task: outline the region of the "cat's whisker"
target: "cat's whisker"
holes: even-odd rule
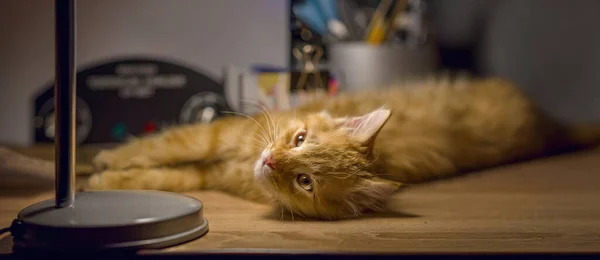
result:
[[[267,135],[261,134],[260,138],[264,141],[265,147],[269,146],[271,143],[272,142],[269,142],[267,137],[265,136]]]
[[[264,147],[263,146],[255,145],[251,145],[248,147],[252,147],[255,148],[259,150],[264,150]]]
[[[263,150],[264,148],[264,146],[250,143],[246,144],[237,144],[241,147],[250,147],[255,148],[259,150]]]
[[[274,119],[270,112],[265,108],[267,107],[261,106],[263,110],[266,115],[270,120],[273,131],[272,135],[273,141],[277,140],[277,136],[278,130],[275,125]]]
[[[346,199],[344,200],[344,204],[346,204],[348,210],[353,213],[354,216],[359,216],[360,214],[359,210],[358,210],[354,204],[355,203]]]
[[[235,140],[222,140],[224,144],[233,146],[234,145],[238,145],[242,147],[251,147],[256,148],[260,150],[262,150],[266,147],[266,143],[263,143],[265,142],[255,138],[252,138],[251,141],[254,141],[259,143],[257,144],[253,142],[244,143],[240,143],[242,144],[236,142]]]
[[[274,142],[272,130],[272,124],[270,120],[270,118],[264,110],[260,113],[262,113],[266,120],[267,130],[268,128],[267,137],[267,141],[268,139],[270,143]]]
[[[264,116],[267,122],[267,127],[268,131],[267,138],[271,143],[274,142],[275,139],[273,137],[274,133],[273,124],[271,123],[271,119],[269,115],[264,111],[262,113]]]
[[[297,211],[295,211],[293,206],[286,200],[279,200],[280,205],[284,206],[290,213],[291,215],[292,221],[294,221],[294,213],[299,216],[302,217],[304,217],[304,215]]]
[[[258,138],[253,136],[249,136],[249,141],[253,141],[257,142],[261,144],[264,144],[265,143],[264,140],[258,139],[259,137]]]
[[[256,123],[259,127],[261,131],[265,134],[266,134],[266,132],[265,130],[259,122],[254,118],[246,114],[233,111],[220,111],[223,113],[228,114],[226,113],[233,114],[234,114],[246,117],[250,119]]]
[[[266,145],[258,144],[260,145],[252,145],[252,147],[254,147],[260,150],[261,151],[265,149],[266,147]]]
[[[267,142],[263,140],[260,140],[254,137],[251,137],[251,139],[257,142],[259,142],[259,144],[261,144],[265,146],[267,146]]]
[[[274,176],[270,175],[268,175],[268,179],[272,186],[273,186],[274,190],[279,191],[279,187],[276,180],[275,180]],[[281,201],[279,198],[278,201]]]
[[[294,217],[294,213],[298,214],[299,216],[298,212],[295,211],[291,205],[288,205],[287,208],[289,211],[291,215],[292,221],[293,222],[295,221]]]
[[[261,134],[260,132],[259,137],[265,145],[265,147],[269,145],[270,143],[267,137],[266,138],[266,134],[262,133]]]
[[[314,200],[316,204],[322,207],[323,206],[322,202],[320,198],[317,194],[313,194],[313,202]],[[318,186],[318,183],[314,182],[316,183],[314,184]],[[316,208],[315,209],[316,211]]]
[[[265,136],[266,135],[262,132],[258,132],[260,133],[257,133],[258,137],[263,142],[261,143],[267,144],[269,143]]]
[[[246,143],[240,143],[235,140],[231,140],[225,139],[220,141],[229,146],[237,146],[237,145],[254,147],[259,149],[262,150],[268,145],[264,139],[260,140],[254,137],[250,136],[250,142]]]
[[[259,136],[263,141],[266,145],[264,146],[268,146],[269,141],[267,140],[269,139],[264,137],[269,135],[268,134],[267,132],[260,122],[253,117],[244,113],[242,113],[231,111],[223,111],[223,113],[229,113],[244,116],[251,119],[252,120],[258,125],[260,129],[262,134],[259,135]]]
[[[262,113],[267,121],[267,128],[269,129],[268,134],[270,142],[274,142],[276,140],[272,138],[275,136],[274,135],[271,131],[272,128],[274,132],[275,131],[274,126],[274,121],[272,115],[270,114],[268,109],[264,106],[254,102],[246,100],[242,100],[242,102],[245,102],[249,104],[254,105],[258,107],[262,110]]]
[[[306,217],[298,211],[296,211],[293,209],[294,208],[290,206],[289,208],[292,212],[297,214],[299,216],[303,218]]]
[[[276,132],[275,139],[277,140],[279,137],[279,133],[280,133],[279,129],[280,121],[278,118],[276,126]]]
[[[272,135],[271,137],[273,138],[272,141],[273,142],[277,139],[276,134],[277,136],[277,131],[274,120],[272,116],[267,109],[263,107],[265,115],[269,118],[271,126],[273,130]]]
[[[318,196],[315,196],[315,198],[316,204],[320,206],[321,207],[323,207],[324,206],[322,202]]]

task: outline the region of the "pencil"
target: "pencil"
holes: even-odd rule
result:
[[[382,0],[378,6],[372,18],[368,27],[366,38],[367,43],[372,44],[379,44],[385,37],[385,18],[388,11],[392,4],[392,0]]]
[[[405,10],[407,2],[406,0],[396,0],[394,1],[382,1],[378,7],[371,21],[369,28],[369,33],[366,40],[369,44],[377,45],[389,38],[390,33],[395,29],[394,23],[397,17]],[[393,4],[393,8],[388,17],[388,13]]]

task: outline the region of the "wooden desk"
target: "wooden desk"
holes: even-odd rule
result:
[[[408,189],[391,202],[391,207],[397,212],[367,217],[362,219],[333,222],[279,220],[267,217],[268,207],[252,203],[217,192],[194,192],[189,194],[202,200],[205,205],[205,214],[209,221],[210,232],[205,236],[187,244],[159,251],[144,251],[143,254],[183,252],[202,252],[218,250],[236,250],[265,251],[270,249],[360,252],[510,252],[600,252],[600,149],[588,151],[493,169],[479,173]],[[0,227],[8,226],[19,211],[32,203],[53,197],[52,191],[5,191],[0,192]],[[4,235],[0,240],[0,253],[9,253],[11,248],[11,236]]]

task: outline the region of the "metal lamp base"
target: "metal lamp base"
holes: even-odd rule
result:
[[[57,208],[54,199],[43,201],[32,205],[22,210],[11,226],[15,251],[23,250],[28,251],[34,250],[67,251],[86,251],[124,249],[134,250],[139,249],[164,248],[188,242],[200,237],[208,232],[208,223],[203,214],[203,204],[195,198],[173,193],[157,191],[124,191],[103,191],[81,192],[75,194],[77,203],[73,207]]]

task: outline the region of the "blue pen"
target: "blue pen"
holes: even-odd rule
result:
[[[327,28],[330,34],[334,36],[338,39],[346,39],[349,35],[348,25],[344,24],[340,19],[338,11],[337,6],[336,0],[311,0],[312,4],[316,6],[316,9],[320,11],[320,15],[323,17],[327,24]]]
[[[321,35],[324,36],[328,35],[327,23],[325,19],[321,16],[319,11],[316,6],[307,1],[302,3],[297,4],[293,7],[293,11],[296,16],[312,30]]]
[[[309,0],[313,3],[312,4],[316,6],[320,12],[320,15],[327,21],[331,20],[332,19],[339,19],[334,1],[330,0]]]

